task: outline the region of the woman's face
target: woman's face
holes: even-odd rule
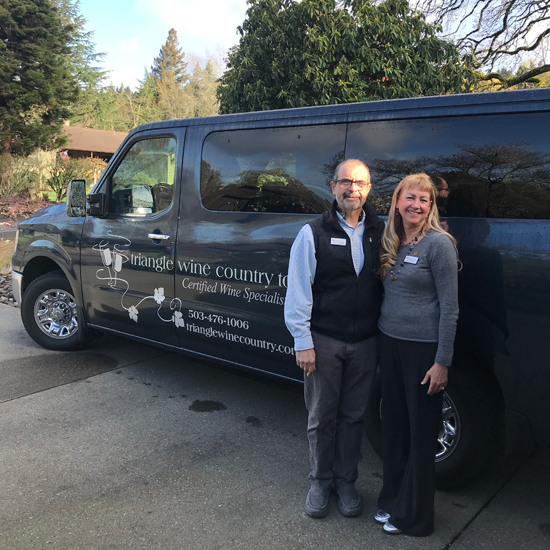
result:
[[[406,190],[400,192],[397,203],[397,207],[405,226],[416,226],[421,227],[424,223],[428,216],[430,211],[432,202],[430,197],[430,193],[426,191],[421,191],[418,189],[413,188]]]

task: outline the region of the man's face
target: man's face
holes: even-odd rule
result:
[[[449,186],[447,182],[443,178],[439,178],[441,179],[441,188],[437,190],[437,196],[441,197],[446,198],[449,196]]]
[[[362,209],[371,188],[369,181],[369,173],[365,166],[359,163],[347,163],[340,168],[336,182],[332,180],[331,185],[332,191],[336,199],[339,208],[347,213]]]

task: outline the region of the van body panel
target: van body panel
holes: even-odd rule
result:
[[[186,322],[185,330],[181,332],[181,347],[211,355],[212,346],[216,346],[219,355],[237,363],[261,365],[261,369],[287,377],[297,377],[292,339],[284,324],[283,310],[286,291],[286,278],[290,248],[297,231],[303,222],[268,214],[263,220],[251,214],[221,213],[202,211],[200,224],[182,220],[179,230],[176,279],[176,294],[181,300]]]
[[[82,305],[82,297],[80,281],[80,253],[81,241],[84,218],[70,218],[66,215],[65,204],[60,204],[44,208],[34,214],[31,218],[21,221],[18,225],[18,245],[12,258],[12,266],[15,271],[25,274],[22,285],[23,292],[33,279],[45,273],[41,265],[45,260],[50,262],[46,270],[57,269],[62,270],[71,283],[75,292],[74,296],[78,304]]]
[[[168,131],[140,133],[125,141],[114,161],[109,164],[94,192],[105,192],[108,197],[109,214],[102,218],[86,216],[82,244],[82,279],[85,300],[84,307],[87,318],[91,324],[134,335],[177,347],[179,341],[173,317],[175,249],[179,214],[179,196],[181,188],[181,170],[186,130],[181,128]],[[171,203],[162,205],[160,212],[155,211],[155,186],[149,185],[155,174],[149,173],[156,158],[166,158],[167,152],[153,150],[159,141],[164,146],[166,141],[173,142],[175,149],[175,165],[172,170],[162,166],[163,178],[170,177]],[[129,167],[123,163],[130,155],[134,155],[133,164]],[[150,151],[145,150],[149,144],[154,144]],[[123,180],[117,187],[116,179]]]
[[[546,344],[550,330],[550,178],[550,146],[547,137],[550,117],[550,88],[493,93],[453,95],[228,115],[151,123],[131,131],[94,188],[94,193],[113,193],[113,177],[138,142],[171,137],[177,141],[172,201],[168,208],[142,215],[109,213],[106,217],[67,218],[61,205],[21,223],[19,241],[12,265],[22,275],[24,292],[27,264],[41,255],[60,264],[74,286],[83,290],[81,299],[89,325],[278,377],[300,380],[303,372],[296,366],[292,339],[285,326],[283,313],[289,252],[297,232],[316,214],[253,210],[269,186],[242,184],[248,164],[259,159],[243,147],[241,163],[223,148],[222,136],[238,140],[248,132],[285,131],[298,140],[299,128],[342,131],[342,148],[326,166],[327,179],[337,160],[359,157],[371,168],[373,187],[369,200],[382,214],[398,181],[412,169],[446,177],[456,207],[461,196],[468,208],[441,216],[447,229],[457,240],[463,269],[459,274],[460,311],[453,366],[478,380],[482,392],[495,390],[511,416],[527,418],[537,445],[550,449],[550,353]],[[274,174],[270,163],[264,170],[284,190],[307,179],[296,148],[296,173]],[[200,193],[206,152],[211,154],[209,169],[219,172],[219,189],[212,183],[214,198],[209,204]],[[489,158],[492,146],[501,165],[478,170],[472,157]],[[116,246],[127,258],[114,270]],[[235,211],[223,210],[224,198],[232,193],[237,199],[226,207]],[[238,199],[256,193],[243,209]],[[155,232],[168,238],[156,241],[148,236]],[[132,195],[135,186],[127,187],[120,196]],[[518,160],[512,167],[508,161],[516,154]],[[121,272],[128,287],[120,286]]]
[[[489,388],[495,376],[507,410],[530,418],[536,443],[547,448],[550,444],[550,427],[546,421],[550,414],[550,351],[543,343],[545,334],[550,334],[550,137],[550,95],[546,89],[543,93],[484,95],[488,102],[452,105],[450,100],[440,102],[442,108],[399,109],[392,113],[366,110],[350,114],[346,158],[359,157],[370,167],[374,178],[372,195],[388,201],[397,182],[408,173],[424,171],[441,175],[446,179],[450,192],[445,214],[440,213],[444,226],[457,240],[459,254],[463,267],[459,274],[459,313],[453,367],[470,373]],[[463,185],[469,177],[470,185]]]

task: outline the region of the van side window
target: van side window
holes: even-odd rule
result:
[[[209,210],[228,211],[295,213],[321,213],[328,209],[333,199],[330,184],[335,167],[343,158],[345,142],[345,124],[336,125],[258,129],[215,132],[208,135],[203,146],[201,173],[201,195],[204,206]]]
[[[176,142],[175,138],[156,138],[139,141],[133,144],[111,178],[111,185],[109,201],[109,212],[115,214],[138,215],[146,215],[155,214],[168,208],[172,202],[175,172]]]
[[[550,219],[550,113],[525,113],[520,115],[510,114],[351,123],[349,127],[346,154],[347,158],[358,158],[365,161],[371,171],[373,185],[369,200],[379,214],[387,214],[395,186],[407,174],[426,171],[432,178],[438,191],[438,207],[441,216],[540,219]]]

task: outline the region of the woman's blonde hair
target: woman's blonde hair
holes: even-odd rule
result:
[[[448,236],[457,252],[457,263],[458,261],[458,253],[455,239],[440,226],[439,216],[436,201],[436,190],[432,181],[428,175],[424,173],[417,173],[405,177],[398,185],[394,192],[386,226],[381,239],[380,267],[379,272],[382,279],[388,274],[395,265],[397,252],[400,246],[404,231],[403,224],[401,216],[397,212],[397,202],[401,193],[411,189],[416,189],[422,192],[428,192],[430,195],[430,209],[421,232],[426,233],[430,230],[436,231],[444,234]]]

